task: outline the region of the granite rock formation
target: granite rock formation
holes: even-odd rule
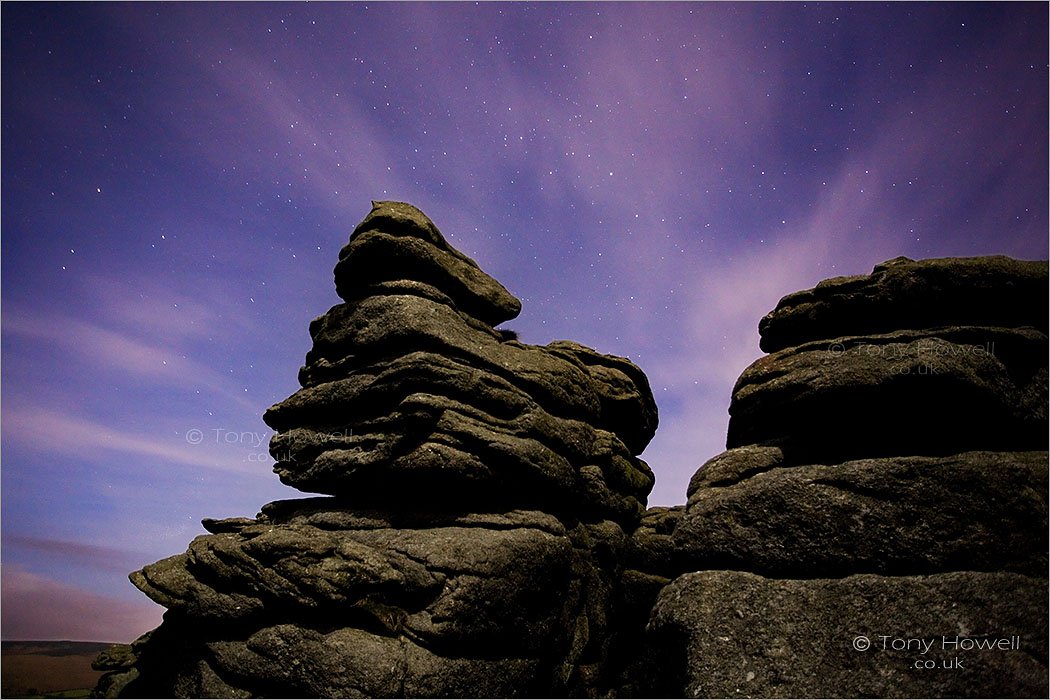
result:
[[[675,580],[657,591],[649,623],[649,660],[661,659],[657,674],[636,670],[635,685],[668,696],[716,697],[795,696],[973,697],[1040,696],[1047,694],[1047,264],[996,257],[917,261],[900,258],[878,265],[871,276],[833,279],[785,298],[761,322],[762,348],[771,352],[746,369],[733,390],[727,451],[706,462],[695,475],[663,549],[671,553],[660,571],[644,560],[642,571]],[[643,525],[665,513],[646,516],[629,549],[652,549],[656,537]],[[624,580],[639,578],[629,568]]]
[[[997,257],[883,262],[870,276],[834,279],[784,299],[759,325],[766,355],[746,369],[733,391],[727,451],[707,461],[691,480],[685,506],[644,508],[654,477],[639,455],[657,429],[656,407],[644,373],[630,362],[565,341],[530,347],[496,326],[515,317],[521,306],[503,287],[450,245],[426,216],[406,203],[379,202],[352,234],[334,271],[341,303],[309,325],[313,345],[299,374],[302,390],[266,411],[276,472],[284,483],[319,496],[266,504],[255,518],[208,519],[188,550],[131,574],[135,586],[169,609],[160,628],[100,655],[98,697],[236,697],[458,696],[462,697],[1045,696],[1047,692],[1047,265]]]
[[[590,694],[609,684],[606,663],[624,548],[643,513],[654,475],[638,456],[655,432],[658,413],[644,373],[631,362],[564,341],[536,348],[492,327],[516,316],[521,304],[470,259],[449,245],[433,223],[412,205],[378,201],[341,251],[335,273],[337,293],[345,300],[309,325],[313,345],[299,374],[302,389],[267,411],[263,419],[276,431],[270,446],[279,478],[296,489],[330,495],[271,503],[256,517],[203,521],[210,534],[197,537],[186,551],[131,574],[134,585],[168,609],[163,625],[128,648],[118,648],[98,663],[110,672],[99,684],[100,695],[183,697],[550,696]]]

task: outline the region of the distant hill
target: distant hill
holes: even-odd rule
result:
[[[90,668],[92,660],[111,643],[103,642],[59,641],[3,641],[0,645],[2,656],[2,680],[0,692],[4,698],[21,697],[60,697],[67,698],[86,697],[102,674]]]

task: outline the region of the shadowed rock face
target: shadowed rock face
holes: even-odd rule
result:
[[[756,444],[778,446],[790,461],[841,460],[874,456],[945,455],[970,450],[1020,450],[1047,449],[1047,263],[992,256],[981,258],[950,258],[916,261],[901,257],[876,266],[871,276],[828,279],[809,290],[788,295],[759,323],[763,349],[770,353],[746,369],[734,387],[727,447]]]
[[[790,468],[771,468],[698,488],[688,502],[688,516],[673,536],[692,569],[743,569],[775,577],[834,576],[852,572],[894,573],[904,571],[919,573],[957,570],[1016,571],[1036,576],[1047,572],[1047,532],[1032,525],[1046,520],[1047,457],[1045,452],[970,452],[944,457],[899,457],[857,460],[831,465],[801,465]]]
[[[588,694],[611,683],[605,666],[623,550],[644,509],[654,476],[638,455],[655,433],[658,413],[644,373],[629,361],[562,340],[543,347],[526,345],[491,327],[518,315],[520,303],[467,257],[450,246],[429,218],[408,204],[378,201],[341,251],[334,275],[342,303],[309,324],[313,345],[299,374],[302,390],[268,410],[263,418],[276,432],[269,446],[281,481],[305,491],[330,495],[265,505],[258,517],[203,521],[210,534],[197,537],[186,551],[131,574],[132,583],[168,610],[163,625],[125,654],[130,660],[102,685],[110,695],[149,696],[518,696]]]
[[[1047,335],[1032,328],[1005,328],[968,326],[906,331],[814,341],[764,356],[744,371],[734,388],[727,445],[731,448],[750,444],[775,445],[797,460],[847,459],[852,457],[950,454],[966,450],[1045,449],[1047,438]]]
[[[1016,328],[1030,326],[1046,334],[1048,314],[1047,290],[1048,276],[1046,261],[1023,261],[1001,256],[946,258],[914,261],[902,256],[877,265],[870,276],[829,278],[810,290],[787,295],[760,321],[761,350],[773,352],[815,340],[916,329],[966,325]]]

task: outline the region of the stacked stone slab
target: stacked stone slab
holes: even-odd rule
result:
[[[585,695],[609,684],[608,649],[624,550],[643,513],[654,476],[638,455],[654,434],[658,414],[646,377],[633,363],[568,342],[532,347],[493,327],[518,315],[520,302],[447,241],[428,218],[407,203],[379,202],[352,234],[335,269],[336,290],[345,301],[310,324],[313,346],[299,375],[302,390],[268,410],[263,418],[276,432],[270,447],[278,476],[289,486],[327,496],[271,503],[256,517],[203,521],[210,534],[195,538],[187,552],[153,564],[130,576],[135,585],[168,610],[162,625],[133,644],[100,657],[101,695],[190,697],[543,696]]]
[[[624,574],[626,589],[655,602],[649,620],[651,673],[630,686],[647,694],[700,697],[947,697],[1045,696],[1047,692],[1047,264],[996,257],[912,261],[903,257],[878,265],[870,276],[832,279],[783,299],[761,322],[762,348],[769,353],[747,368],[733,389],[727,451],[706,462],[692,479],[684,511],[649,512],[631,543],[636,560]],[[650,553],[664,551],[661,571]],[[652,527],[665,520],[663,535]]]

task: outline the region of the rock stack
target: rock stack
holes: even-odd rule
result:
[[[649,575],[649,593],[676,572],[687,572],[660,589],[649,619],[650,658],[663,661],[641,686],[664,696],[717,697],[970,697],[1045,696],[1047,692],[1047,264],[996,257],[912,261],[902,257],[877,266],[869,276],[832,279],[783,299],[759,324],[765,355],[746,369],[733,390],[727,451],[706,462],[690,482],[686,508],[650,512],[628,550],[642,555],[633,581]]]
[[[378,201],[341,251],[335,271],[336,291],[345,301],[310,324],[313,346],[299,375],[302,390],[268,410],[263,419],[277,432],[269,446],[282,482],[305,491],[330,495],[268,504],[257,517],[203,521],[210,534],[195,538],[187,552],[153,564],[130,576],[135,585],[168,610],[162,625],[127,648],[116,648],[98,662],[108,673],[96,690],[101,695],[190,697],[553,696],[594,694],[615,674],[606,666],[624,549],[643,512],[654,476],[638,455],[655,433],[658,413],[644,373],[629,361],[564,341],[536,348],[492,327],[517,316],[521,304],[466,256],[449,245],[430,219],[408,204]]]

